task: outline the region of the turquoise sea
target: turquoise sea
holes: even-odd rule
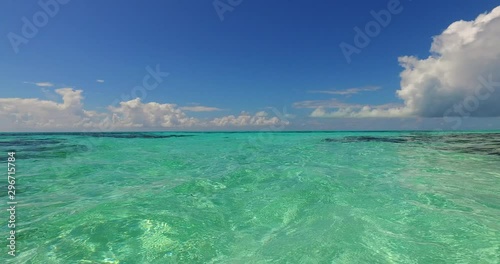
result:
[[[141,133],[4,133],[0,134],[1,165],[7,171],[7,151],[16,150],[16,258],[7,255],[8,217],[7,174],[0,185],[4,207],[1,211],[3,251],[0,256],[1,263],[271,263],[500,263],[500,132],[288,132],[222,133],[147,132]]]

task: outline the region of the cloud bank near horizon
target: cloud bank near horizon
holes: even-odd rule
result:
[[[108,106],[106,111],[101,112],[84,110],[83,101],[83,91],[70,88],[62,88],[54,90],[62,99],[62,104],[49,100],[42,100],[35,98],[0,98],[0,130],[4,131],[37,130],[74,130],[111,131],[116,130],[176,128],[213,128],[236,127],[249,127],[271,125],[289,125],[288,121],[282,120],[277,117],[269,117],[267,113],[262,111],[254,115],[244,112],[238,116],[231,115],[208,120],[204,120],[188,116],[184,111],[201,111],[218,110],[218,108],[199,106],[195,109],[191,108],[180,107],[174,104],[152,102],[144,103],[138,98],[132,100],[120,102],[117,106]]]
[[[434,37],[430,48],[431,55],[424,60],[413,56],[403,56],[398,59],[400,64],[404,69],[401,73],[401,87],[396,93],[405,103],[401,106],[393,107],[343,104],[337,101],[334,105],[323,105],[319,104],[311,114],[311,117],[330,117],[334,118],[347,117],[361,118],[368,117],[447,117],[452,116],[491,117],[500,116],[500,71],[500,10],[500,6],[487,13],[481,14],[473,21],[457,21],[448,26],[441,34]],[[300,108],[305,104],[314,105],[313,100],[295,103]]]

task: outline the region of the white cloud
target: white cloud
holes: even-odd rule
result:
[[[378,86],[367,86],[365,87],[352,88],[341,90],[318,90],[308,91],[311,93],[321,93],[325,94],[342,95],[350,95],[357,94],[363,92],[372,91],[376,91],[380,89],[380,87]]]
[[[482,87],[479,78],[491,78],[496,81],[500,81],[500,6],[489,13],[480,15],[473,21],[457,21],[450,25],[442,34],[435,37],[431,47],[432,56],[422,60],[409,56],[399,58],[400,63],[405,69],[401,74],[401,88],[396,94],[405,101],[406,108],[416,115],[426,117],[442,117],[448,110],[456,105],[461,104],[470,96],[474,97]],[[491,116],[500,115],[500,109],[498,105],[500,101],[500,92],[495,92],[480,102],[478,108],[469,113],[474,116]]]
[[[104,83],[105,81],[101,79],[97,79],[99,80],[96,80],[96,82],[100,83]]]
[[[191,117],[187,117],[185,113],[180,110],[175,104],[161,104],[153,102],[147,103],[142,103],[138,97],[136,99],[125,102],[121,102],[119,107],[109,107],[110,112],[114,114],[114,125],[120,127],[174,127],[178,126],[187,127],[199,124],[199,120]]]
[[[202,106],[198,106],[198,105],[196,106],[188,106],[180,107],[180,109],[184,111],[197,112],[207,112],[218,111],[222,111],[222,109],[214,107]]]
[[[268,126],[277,125],[287,125],[290,123],[285,120],[280,120],[277,116],[272,117],[268,117],[268,113],[264,111],[260,111],[253,116],[246,112],[243,112],[238,116],[231,115],[219,118],[216,118],[208,123],[217,126],[235,126],[240,127],[251,126],[255,126],[270,125]]]
[[[27,84],[32,84],[37,86],[40,87],[53,87],[54,85],[53,83],[49,82],[23,82]]]
[[[296,103],[298,107],[309,107],[316,106],[312,116],[319,117],[397,117],[406,116],[429,117],[439,117],[456,115],[484,117],[491,116],[500,116],[500,71],[500,5],[488,13],[482,14],[472,21],[458,21],[453,23],[439,35],[434,37],[431,47],[431,56],[425,59],[419,59],[413,56],[404,56],[399,58],[399,62],[404,69],[401,73],[401,88],[396,93],[404,102],[404,106],[387,108],[376,106],[343,105],[334,99],[329,102],[308,101]],[[329,112],[324,108],[336,108],[336,110]]]
[[[288,122],[282,122],[276,117],[269,117],[266,112],[259,112],[252,116],[244,112],[239,116],[226,116],[209,120],[202,120],[186,115],[182,109],[174,104],[162,104],[154,102],[144,103],[138,98],[120,103],[116,106],[110,106],[103,112],[84,110],[82,90],[75,90],[71,88],[62,88],[54,90],[62,99],[62,104],[52,100],[43,100],[35,98],[0,98],[0,131],[31,131],[42,130],[46,131],[79,130],[87,131],[92,130],[102,131],[117,130],[128,130],[136,128],[213,128],[229,126],[260,126],[280,124],[288,124]]]
[[[83,111],[81,101],[83,99],[81,90],[74,90],[70,88],[62,88],[54,91],[62,97],[63,102],[59,103],[52,101],[36,99],[8,98],[0,98],[0,120],[10,121],[1,123],[7,126],[12,125],[28,128],[28,127],[39,128],[58,128],[66,126],[70,124],[78,123],[88,115]]]

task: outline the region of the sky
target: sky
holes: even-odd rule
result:
[[[300,130],[449,130],[500,129],[500,13],[499,1],[431,1],[391,0],[361,1],[235,0],[195,1],[108,1],[51,0],[29,1],[4,0],[0,4],[0,132],[21,131],[133,131],[162,130],[169,131],[254,130],[265,131]]]

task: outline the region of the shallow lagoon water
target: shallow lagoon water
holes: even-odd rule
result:
[[[0,262],[22,263],[500,263],[500,132],[386,132],[176,133],[145,133],[90,133],[0,134],[0,149],[5,157],[0,164],[6,167],[7,150],[16,150],[17,200],[17,235],[18,255],[14,258],[2,253]],[[7,237],[8,227],[2,224],[2,232]],[[6,190],[0,196],[6,201]],[[1,217],[7,220],[5,210]]]

